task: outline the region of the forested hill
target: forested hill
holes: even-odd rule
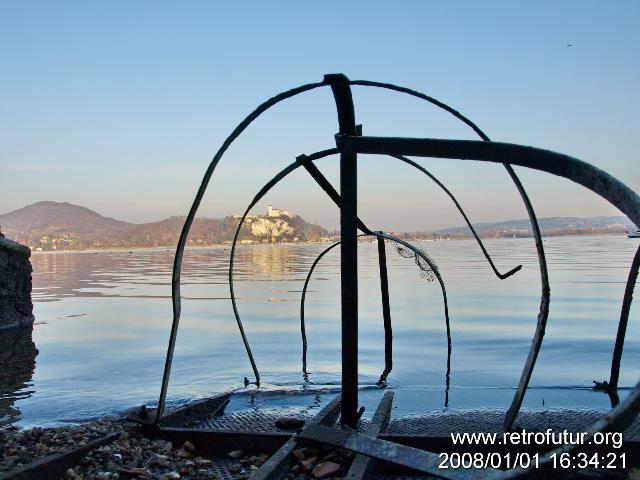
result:
[[[0,216],[0,227],[4,235],[21,243],[29,245],[32,249],[59,250],[106,248],[176,246],[185,217],[172,217],[156,222],[137,224],[126,222],[103,216],[98,213],[84,207],[67,203],[45,201],[36,203],[15,211]],[[278,217],[262,216],[250,216],[246,221],[240,235],[240,240],[244,243],[300,242],[317,241],[327,236],[328,232],[318,225],[309,223],[298,215],[283,215]],[[188,244],[201,246],[219,244],[232,241],[239,219],[231,216],[219,219],[196,218],[191,229]]]

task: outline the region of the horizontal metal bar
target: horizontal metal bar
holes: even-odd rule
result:
[[[629,217],[636,225],[640,225],[640,197],[632,190],[621,182],[602,170],[588,163],[563,154],[538,148],[507,143],[464,140],[457,140],[422,138],[381,137],[336,135],[336,139],[338,150],[351,150],[357,153],[400,155],[441,158],[452,158],[464,160],[476,160],[517,165],[547,172],[569,179],[591,190],[605,198]]]

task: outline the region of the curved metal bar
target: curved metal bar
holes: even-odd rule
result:
[[[522,404],[543,340],[549,313],[550,299],[550,286],[546,258],[543,245],[542,236],[535,212],[524,187],[512,167],[508,163],[503,163],[514,183],[523,201],[531,222],[538,257],[541,280],[541,297],[538,317],[533,339],[517,389],[511,404],[507,411],[503,425],[503,430],[508,431],[512,429]]]
[[[411,250],[417,255],[421,257],[429,266],[439,282],[442,292],[443,297],[445,320],[446,326],[448,355],[447,356],[446,386],[445,395],[445,406],[448,406],[450,381],[451,361],[451,357],[452,347],[448,303],[445,285],[442,277],[439,272],[437,265],[431,261],[431,259],[420,250],[407,242],[389,234],[380,231],[378,232],[373,232],[376,237],[390,240],[402,245]]]
[[[448,188],[443,184],[432,174],[422,166],[408,158],[401,155],[394,155],[392,156],[414,167],[422,172],[437,184],[450,198],[470,229],[484,255],[496,276],[502,280],[507,278],[519,271],[522,267],[522,265],[518,265],[510,270],[503,274],[499,272],[484,245],[464,211],[456,198]]]
[[[245,348],[251,364],[255,379],[255,385],[260,386],[260,376],[247,338],[238,312],[235,295],[233,279],[233,267],[237,242],[242,225],[247,215],[251,209],[259,200],[278,180],[297,168],[299,165],[291,164],[263,188],[246,209],[237,227],[235,232],[230,255],[230,261],[228,273],[229,284],[231,301],[234,314]]]
[[[550,288],[545,255],[542,241],[542,237],[535,212],[526,191],[512,167],[506,163],[502,163],[517,188],[528,214],[532,228],[540,267],[541,285],[541,299],[536,329],[530,350],[512,403],[506,415],[503,428],[507,430],[511,429],[519,410],[539,353],[544,335],[549,312],[550,296]],[[456,110],[432,97],[411,89],[387,83],[376,82],[361,80],[351,81],[351,84],[381,88],[407,94],[426,101],[446,111],[470,127],[484,142],[491,142],[490,138],[473,122]]]
[[[233,271],[236,247],[238,238],[243,224],[249,212],[266,193],[281,180],[301,166],[303,165],[299,162],[295,162],[286,167],[275,176],[258,192],[244,212],[237,226],[232,244],[228,274],[230,293],[231,300],[235,318],[241,334],[245,348],[251,364],[254,373],[256,385],[260,385],[260,376],[249,345],[243,326],[237,307],[234,288]],[[337,153],[337,149],[334,148],[314,153],[306,158],[314,160],[326,157]]]
[[[490,141],[489,137],[473,122],[458,111],[446,104],[432,97],[418,91],[388,83],[379,82],[364,80],[350,80],[351,85],[367,86],[385,89],[407,94],[426,101],[448,112],[474,130],[479,137],[486,141]]]
[[[303,367],[303,373],[307,376],[307,351],[308,347],[307,342],[305,322],[305,302],[308,285],[314,270],[319,261],[330,251],[334,248],[340,245],[341,241],[338,241],[329,246],[318,255],[312,264],[305,280],[302,292],[300,309],[301,331],[303,351],[302,361]],[[358,237],[367,236],[371,236],[372,234],[365,233],[358,235]]]
[[[448,354],[446,380],[446,399],[445,404],[448,405],[448,393],[450,382],[450,360],[452,348],[450,325],[448,310],[448,302],[444,282],[440,274],[436,265],[421,251],[409,243],[398,238],[380,231],[374,231],[369,234],[362,234],[358,237],[367,236],[374,236],[392,241],[396,243],[400,244],[409,249],[422,258],[427,263],[434,273],[440,285],[443,295],[448,347]],[[303,370],[306,375],[307,343],[305,329],[305,304],[306,294],[311,277],[317,265],[326,254],[341,243],[338,241],[322,251],[314,261],[306,277],[302,293],[300,313],[301,319],[301,329],[303,340]]]
[[[302,369],[306,379],[308,374],[307,369],[307,351],[308,347],[307,340],[305,322],[305,308],[304,310],[307,289],[311,276],[316,266],[323,257],[332,249],[340,245],[340,241],[334,243],[320,253],[313,262],[305,280],[302,292],[300,310],[300,314],[302,345],[303,350],[302,357]],[[362,234],[359,236],[367,235],[369,234]]]
[[[271,98],[260,105],[252,112],[231,132],[213,158],[204,174],[202,181],[181,231],[174,259],[172,274],[172,299],[173,317],[163,375],[156,416],[153,424],[157,425],[164,411],[167,391],[181,311],[180,292],[180,280],[183,255],[189,231],[212,175],[218,163],[228,148],[239,135],[256,119],[268,109],[280,102],[302,93],[327,85],[326,81],[305,85],[283,92]]]
[[[609,389],[616,390],[618,385],[620,365],[630,310],[631,305],[633,298],[633,294],[640,267],[640,245],[635,254],[628,277],[624,295],[620,318],[612,360],[611,369],[611,373],[609,383]]]

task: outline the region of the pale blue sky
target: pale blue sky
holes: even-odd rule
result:
[[[420,90],[454,106],[478,123],[494,139],[553,149],[596,164],[639,191],[638,149],[640,100],[640,2],[336,2],[0,2],[0,214],[40,200],[70,201],[121,219],[139,222],[186,214],[209,160],[235,125],[261,101],[293,86],[320,80],[324,73],[343,72],[352,78],[393,82]],[[204,216],[220,216],[242,210],[262,184],[297,155],[333,146],[336,118],[328,88],[282,104],[253,125],[223,160],[200,212]],[[405,166],[380,157],[361,157],[360,212],[372,227],[390,230],[430,229],[463,223],[440,192]],[[471,132],[434,108],[397,94],[355,89],[357,119],[369,134],[473,138]],[[514,189],[499,166],[420,159],[456,193],[475,221],[487,221],[526,217]],[[519,169],[540,216],[617,214],[606,202],[563,180]],[[337,211],[303,172],[298,172],[265,200],[329,227],[337,226]],[[337,161],[332,159],[317,164],[337,184]]]

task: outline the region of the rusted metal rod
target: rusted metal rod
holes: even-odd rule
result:
[[[249,212],[271,188],[293,171],[300,167],[300,163],[294,162],[275,175],[271,180],[260,189],[246,209],[237,225],[232,244],[228,274],[231,301],[234,314],[249,359],[253,370],[256,385],[260,385],[260,376],[249,344],[242,323],[238,310],[235,295],[234,282],[233,277],[235,254],[237,243],[242,226]],[[317,152],[309,156],[310,161],[319,159],[330,155],[337,154],[336,148]]]
[[[613,390],[617,389],[618,385],[620,365],[624,344],[630,309],[632,303],[634,290],[640,266],[640,245],[634,256],[628,277],[625,290],[614,350],[612,359],[610,379],[609,384],[609,388]]]
[[[472,224],[456,198],[450,190],[436,177],[419,164],[408,158],[401,155],[394,155],[392,156],[414,167],[426,175],[438,185],[450,198],[465,221],[472,233],[481,250],[488,262],[495,275],[502,280],[507,278],[519,271],[522,267],[522,265],[518,265],[505,273],[500,273]]]
[[[313,262],[305,280],[303,287],[301,299],[300,310],[301,331],[302,343],[302,361],[303,373],[307,375],[307,356],[308,346],[306,333],[305,316],[305,299],[312,273],[319,262],[329,251],[340,245],[340,241],[334,243],[320,253]],[[370,234],[361,234],[358,237],[366,236]]]
[[[383,320],[385,336],[385,368],[379,379],[378,384],[385,384],[387,378],[393,367],[393,339],[391,319],[390,309],[389,292],[386,255],[385,240],[378,237],[377,239],[381,292],[381,296],[383,315]]]
[[[341,423],[355,429],[358,421],[358,270],[357,247],[357,152],[340,152],[340,198],[341,270],[341,296],[342,318],[341,322],[342,356],[342,388]],[[330,84],[336,105],[338,116],[340,135],[356,135],[356,126],[353,100],[348,78],[343,74],[325,75],[325,81]]]
[[[563,176],[583,185],[604,197],[623,211],[634,223],[639,224],[640,212],[640,203],[637,196],[621,183],[594,167],[574,159],[567,163],[557,157],[567,157],[551,152],[545,152],[551,156],[545,159],[538,149],[531,149],[527,152],[505,149],[496,157],[495,145],[475,124],[455,110],[439,101],[420,93],[403,87],[375,82],[359,81],[349,81],[343,76],[335,75],[326,77],[323,82],[306,85],[282,93],[263,103],[241,122],[225,141],[216,154],[208,167],[180,235],[173,266],[172,285],[173,319],[156,418],[157,423],[164,409],[171,366],[180,316],[180,274],[183,254],[190,227],[216,165],[233,141],[260,115],[270,107],[286,99],[307,91],[333,83],[338,85],[340,92],[348,91],[344,84],[345,80],[350,84],[385,88],[408,94],[427,101],[447,111],[468,125],[488,144],[492,145],[488,150],[478,147],[482,154],[489,155],[481,160],[498,162],[503,164],[514,181],[523,199],[531,220],[541,265],[541,275],[543,282],[541,305],[536,332],[518,390],[525,391],[540,347],[548,313],[549,289],[545,287],[543,263],[545,263],[541,239],[534,211],[528,198],[511,165],[523,165]],[[630,408],[635,415],[638,409],[624,401],[620,414],[629,415]],[[404,150],[393,153],[397,155],[409,155],[411,151]],[[529,158],[524,162],[518,162],[518,155],[536,158]],[[357,154],[356,150],[352,152],[342,151],[340,155]],[[625,335],[620,335],[621,322],[617,339],[621,337],[621,346]],[[632,393],[638,395],[638,385]],[[336,85],[332,85],[335,95],[336,91]],[[354,136],[357,132],[351,132],[349,136]],[[527,150],[524,146],[517,148]],[[341,121],[341,125],[349,123]],[[341,128],[340,134],[345,135]],[[465,141],[459,141],[458,146]],[[515,415],[519,408],[517,404]]]
[[[541,298],[535,333],[532,342],[521,376],[517,389],[511,404],[505,415],[503,430],[508,432],[512,429],[522,404],[542,343],[546,328],[549,313],[550,299],[550,286],[548,272],[541,233],[535,212],[526,191],[511,165],[504,163],[503,165],[511,177],[522,199],[531,222],[538,257],[541,282]]]

